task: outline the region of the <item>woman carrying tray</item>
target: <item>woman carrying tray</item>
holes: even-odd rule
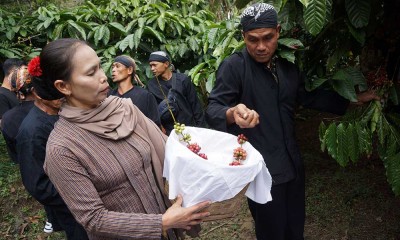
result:
[[[178,197],[176,202],[173,206],[165,196],[163,186],[162,170],[166,137],[154,123],[143,115],[132,103],[130,99],[124,99],[112,96],[106,98],[109,88],[106,76],[100,66],[100,61],[94,50],[84,42],[76,39],[59,39],[48,44],[41,53],[40,58],[41,75],[40,80],[46,83],[50,100],[65,96],[65,101],[59,112],[60,118],[49,138],[44,168],[78,222],[82,224],[88,233],[90,239],[161,239],[178,239],[175,228],[190,229],[210,213],[201,211],[210,202],[203,202],[189,208],[181,208],[182,198]]]

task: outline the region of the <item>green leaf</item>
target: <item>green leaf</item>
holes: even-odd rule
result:
[[[369,1],[363,0],[346,0],[345,2],[345,6],[348,17],[351,23],[354,27],[359,28],[367,26],[369,20],[371,8]]]
[[[55,18],[49,18],[45,20],[43,24],[44,28],[47,29],[54,19]]]
[[[389,129],[387,125],[387,123],[384,118],[382,114],[379,114],[378,120],[377,123],[377,129],[376,129],[378,137],[379,143],[380,145],[384,145],[385,141],[386,136],[387,137],[386,133],[387,134],[389,133]]]
[[[6,57],[7,58],[15,58],[16,56],[13,52],[5,49],[0,49],[0,56],[2,55]]]
[[[336,127],[335,123],[331,123],[327,129],[324,137],[326,143],[326,147],[328,151],[329,154],[336,160],[337,160],[338,153],[337,150],[337,138],[336,131],[337,127]]]
[[[70,26],[71,26],[80,33],[81,37],[85,40],[86,40],[86,33],[84,29],[76,23],[74,21],[70,20],[67,21]]]
[[[213,28],[209,30],[207,36],[208,43],[210,43],[210,48],[213,48],[214,46],[215,43],[216,45],[217,34],[219,30],[218,28]]]
[[[12,40],[14,38],[15,34],[15,33],[11,28],[10,30],[6,32],[6,35],[7,39]]]
[[[393,124],[395,127],[400,129],[400,114],[395,113],[391,112],[393,113],[389,113],[386,115],[389,120],[392,126]]]
[[[190,29],[193,30],[195,26],[194,22],[192,18],[188,18],[187,21],[188,24]]]
[[[371,154],[372,150],[372,135],[370,131],[362,126],[361,125],[359,122],[355,122],[354,125],[355,125],[355,129],[359,138],[358,143],[359,141],[359,145],[360,153],[362,153]]]
[[[165,40],[165,38],[162,33],[157,31],[153,28],[148,26],[146,26],[143,28],[143,32],[145,33],[153,36],[156,37],[159,42],[164,42]]]
[[[333,54],[330,54],[330,56],[328,56],[326,67],[326,69],[329,73],[330,72],[334,69],[335,69],[337,64],[339,63],[341,59],[347,55],[347,50],[344,48],[338,48],[334,50]]]
[[[134,34],[129,34],[129,35],[124,38],[124,39],[119,42],[119,49],[123,52],[125,51],[128,46],[132,49],[133,49],[134,43]]]
[[[134,48],[137,49],[140,43],[141,37],[142,37],[143,29],[144,28],[137,28],[134,34]]]
[[[319,138],[321,145],[321,151],[324,152],[326,147],[325,137],[325,133],[327,128],[324,122],[322,121],[319,126]]]
[[[388,157],[384,159],[384,163],[386,170],[386,174],[388,181],[392,188],[392,190],[395,194],[396,196],[400,196],[400,152],[395,155],[389,156]]]
[[[358,160],[360,155],[359,142],[359,137],[357,134],[357,132],[353,124],[352,123],[348,123],[350,124],[347,126],[346,134],[346,138],[348,139],[347,143],[347,147],[348,155],[351,161],[354,163]]]
[[[197,40],[195,36],[191,36],[189,39],[188,43],[190,48],[193,52],[196,52],[199,48],[199,46]]]
[[[332,78],[332,79],[337,81],[332,81],[332,85],[335,90],[336,91],[342,96],[347,99],[353,102],[357,102],[357,98],[353,83],[351,77],[351,76],[348,71],[342,69],[337,72],[336,72]]]
[[[291,38],[282,38],[278,40],[278,43],[287,47],[291,49],[296,50],[300,48],[303,48],[304,46],[302,42],[300,40]]]
[[[311,76],[308,81],[306,85],[305,86],[307,91],[311,91],[314,90],[319,87],[329,79],[325,78],[320,78],[316,76]]]
[[[374,110],[373,114],[371,118],[370,127],[371,133],[374,133],[380,117],[382,113],[381,110],[381,103],[380,105],[379,101],[375,100],[376,101],[373,101]]]
[[[345,124],[341,123],[337,126],[336,132],[337,138],[337,157],[336,159],[339,164],[343,167],[345,167],[348,163],[349,158],[348,157],[347,149],[348,145],[347,140],[348,140],[347,135],[346,128]]]
[[[288,60],[289,62],[294,63],[295,63],[296,58],[293,50],[281,50],[277,52],[278,55],[283,58]]]
[[[111,71],[111,67],[113,62],[112,61],[108,61],[103,63],[102,64],[102,68],[105,73],[109,73]]]
[[[206,62],[203,62],[199,64],[194,67],[189,71],[188,75],[192,77],[196,75],[206,64]]]
[[[146,21],[146,19],[144,18],[139,18],[138,21],[138,27],[142,28],[142,26],[143,28]]]
[[[265,2],[273,6],[274,6],[275,10],[279,13],[282,6],[282,0],[266,0],[268,1],[263,1]]]
[[[105,25],[101,25],[96,32],[94,36],[98,42],[99,41],[104,37],[106,27]]]
[[[52,35],[52,39],[55,39],[62,38],[62,33],[65,26],[65,24],[58,24],[54,29]]]
[[[395,86],[391,86],[388,91],[389,94],[388,99],[390,99],[393,103],[394,105],[398,105],[399,103],[398,96],[398,92]]]
[[[366,37],[366,31],[363,29],[357,29],[355,28],[350,24],[346,21],[346,25],[348,26],[349,31],[356,40],[357,41],[362,45],[364,45]]]
[[[395,134],[396,131],[391,127],[390,133],[389,133],[384,151],[384,155],[383,156],[385,157],[394,155],[400,151],[400,136],[399,134]]]
[[[206,89],[209,94],[212,90],[216,79],[216,75],[215,72],[211,72],[213,73],[209,74],[208,79],[207,77],[206,88]]]
[[[103,40],[103,44],[106,46],[108,43],[110,39],[110,31],[108,27],[106,26],[105,26],[103,39],[101,40]]]
[[[195,75],[192,81],[195,86],[198,86],[199,84],[200,78],[202,74],[200,73],[199,73]]]
[[[182,43],[180,44],[179,45],[178,53],[180,57],[183,57],[185,54],[189,49],[187,45],[188,44]]]
[[[361,91],[366,91],[368,88],[365,77],[364,76],[361,71],[353,67],[349,67],[343,70],[348,74],[348,77],[353,81],[353,85],[356,86],[358,86],[360,92]]]
[[[326,15],[326,0],[310,0],[308,5],[307,6],[304,11],[303,17],[306,25],[307,30],[314,36],[316,36],[322,29],[324,27]]]
[[[310,2],[310,0],[300,0],[298,1],[302,3],[304,7],[308,7],[308,5]]]
[[[164,31],[165,27],[165,23],[164,14],[160,14],[162,15],[158,17],[157,20],[158,27],[159,27],[161,31]]]
[[[122,34],[126,34],[127,33],[125,27],[121,24],[116,22],[112,22],[108,24],[111,26]]]

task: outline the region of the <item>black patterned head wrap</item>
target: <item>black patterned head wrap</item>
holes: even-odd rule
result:
[[[131,58],[127,56],[123,55],[119,55],[121,56],[117,56],[114,60],[114,63],[118,63],[117,62],[122,64],[128,68],[132,66],[135,71],[135,61]]]
[[[150,62],[154,61],[163,63],[166,62],[171,62],[170,59],[170,58],[166,52],[162,51],[155,51],[157,52],[152,52],[150,55],[148,62]]]
[[[276,28],[278,23],[277,22],[277,13],[275,9],[272,5],[265,3],[256,3],[246,8],[241,15],[240,23],[242,27],[243,33],[254,29],[263,28]]]

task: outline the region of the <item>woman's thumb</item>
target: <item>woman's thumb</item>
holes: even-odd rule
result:
[[[178,206],[182,206],[183,200],[182,196],[180,195],[178,195],[174,204],[172,205]]]

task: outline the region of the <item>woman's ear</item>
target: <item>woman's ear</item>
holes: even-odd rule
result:
[[[71,94],[71,88],[70,84],[62,80],[56,80],[54,83],[55,88],[60,92],[66,96],[70,96]]]

